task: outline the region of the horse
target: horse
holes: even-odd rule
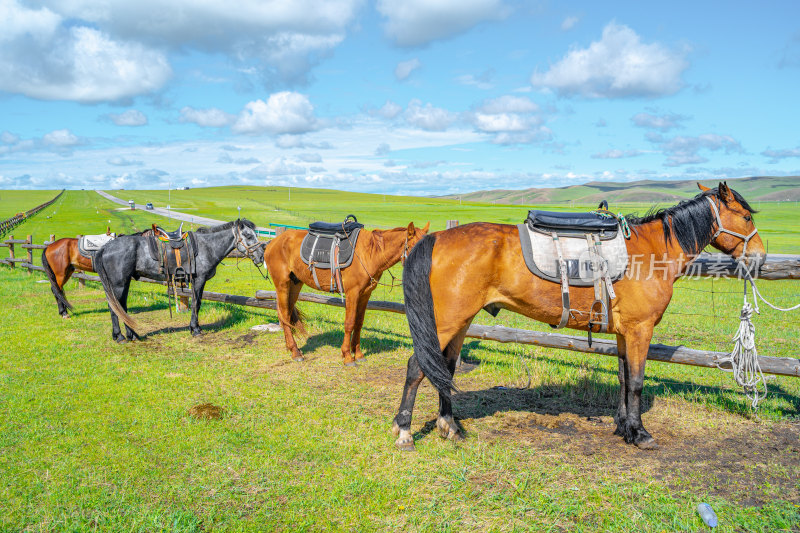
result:
[[[140,339],[134,330],[139,326],[127,312],[127,297],[131,279],[142,277],[166,281],[160,261],[153,258],[149,248],[148,237],[138,236],[121,236],[103,246],[96,254],[94,261],[95,268],[102,282],[111,315],[112,329],[112,338],[119,343]],[[215,275],[217,266],[235,248],[258,266],[263,263],[263,243],[259,241],[253,223],[245,219],[238,220],[207,228],[199,228],[193,235],[197,255],[193,258],[195,274],[190,277],[192,289],[190,330],[193,336],[201,335],[202,331],[197,320],[205,283]],[[126,327],[126,335],[122,335],[117,318],[122,320]]]
[[[353,366],[364,357],[360,344],[360,337],[367,304],[371,294],[377,286],[383,272],[405,257],[410,249],[428,232],[430,223],[420,230],[412,222],[406,227],[400,227],[389,230],[361,230],[355,245],[355,258],[349,266],[341,269],[341,284],[344,288],[345,306],[344,340],[341,348],[343,361],[346,366]],[[278,318],[284,333],[286,346],[294,361],[304,361],[303,356],[294,338],[294,330],[306,336],[302,313],[295,307],[302,285],[317,287],[313,274],[300,257],[301,244],[308,230],[287,230],[270,242],[265,251],[264,258],[276,290]],[[319,285],[323,290],[331,290],[331,281],[330,270],[320,268]]]
[[[417,389],[424,376],[429,379],[439,393],[438,432],[443,438],[457,440],[463,438],[462,431],[453,418],[451,392],[459,390],[453,384],[454,370],[467,330],[476,314],[483,308],[494,309],[503,308],[551,325],[559,324],[562,314],[562,292],[559,284],[536,277],[525,267],[518,228],[510,224],[473,223],[428,235],[415,246],[404,265],[404,297],[414,351],[408,362],[406,379],[399,409],[392,426],[398,448],[409,451],[415,448],[410,426]],[[613,285],[616,295],[609,310],[608,331],[617,335],[620,391],[615,433],[641,449],[654,449],[659,446],[642,424],[640,406],[646,359],[654,328],[660,321],[673,293],[673,283],[685,273],[690,263],[709,245],[757,269],[764,261],[765,251],[752,219],[753,209],[739,193],[722,183],[713,189],[698,185],[702,192],[693,198],[657,211],[651,210],[643,217],[629,216],[630,236],[625,242],[630,260],[622,278]],[[574,309],[590,309],[595,299],[593,287],[569,287]],[[591,331],[588,313],[570,313],[566,327]]]
[[[78,245],[79,238],[61,238],[48,245],[43,251],[41,259],[43,268],[48,279],[58,307],[59,314],[65,319],[69,318],[68,311],[74,308],[66,298],[63,288],[76,269],[85,272],[95,272],[93,265],[93,259],[86,257],[80,253]],[[149,229],[133,235],[148,235],[153,232]]]

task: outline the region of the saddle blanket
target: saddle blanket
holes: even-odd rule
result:
[[[342,232],[334,234],[321,234],[310,231],[303,239],[300,252],[301,260],[308,265],[313,264],[314,268],[332,269],[332,260],[338,246],[338,261],[335,265],[339,268],[346,268],[353,262],[354,252],[361,228],[357,227],[348,233]]]
[[[116,238],[116,234],[112,233],[113,234],[86,235],[78,238],[78,244],[79,252],[86,257],[91,257],[104,245],[108,242]]]
[[[617,281],[624,275],[629,261],[623,231],[617,231],[607,235],[599,236],[597,247],[599,257],[590,248],[586,238],[583,234],[568,234],[557,232],[562,248],[563,256],[567,266],[567,278],[570,286],[587,287],[593,286],[596,279],[600,278],[602,265],[607,265],[607,276],[612,281]],[[534,275],[559,284],[561,279],[557,249],[552,234],[534,230],[526,224],[519,224],[518,229],[523,256],[527,267]]]

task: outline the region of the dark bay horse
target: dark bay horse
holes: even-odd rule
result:
[[[131,279],[142,277],[165,281],[159,261],[152,258],[146,236],[121,236],[103,246],[97,253],[94,260],[95,269],[102,281],[111,312],[112,338],[120,343],[138,338],[134,330],[138,325],[127,313],[127,297]],[[190,329],[193,335],[201,334],[198,317],[204,285],[216,272],[217,265],[235,248],[259,266],[263,261],[263,243],[259,241],[253,223],[245,219],[241,219],[208,228],[199,228],[194,234],[197,251],[194,261],[196,273],[191,280],[192,289]],[[117,317],[126,324],[126,336],[122,335]]]
[[[69,318],[68,310],[73,308],[66,298],[63,288],[76,269],[85,272],[94,272],[93,261],[80,253],[78,245],[79,238],[61,238],[48,245],[43,251],[41,261],[46,275],[50,283],[58,308],[59,314],[64,318]],[[150,235],[152,230],[147,230],[134,235]]]
[[[393,423],[397,446],[407,451],[414,448],[410,425],[417,388],[426,375],[438,391],[440,403],[437,426],[442,438],[462,439],[461,430],[452,417],[451,394],[454,370],[467,330],[475,315],[487,305],[497,306],[552,325],[559,323],[562,312],[561,285],[534,276],[525,266],[517,227],[513,225],[475,223],[428,235],[412,250],[404,267],[404,292],[407,315],[415,351],[408,363],[407,376],[398,413]],[[629,261],[624,277],[613,284],[617,296],[612,302],[609,332],[616,334],[619,357],[620,394],[615,433],[642,449],[657,448],[656,442],[643,426],[640,409],[646,358],[654,328],[660,321],[673,293],[673,284],[706,246],[710,245],[736,258],[742,258],[750,268],[763,262],[765,250],[752,221],[753,210],[743,198],[723,183],[715,189],[700,186],[702,192],[694,198],[639,218],[628,218],[632,235],[626,242]],[[571,287],[572,308],[588,310],[595,299],[592,287]],[[566,326],[580,330],[588,330],[589,313],[574,313]]]
[[[429,222],[423,229],[415,228],[413,222],[407,226],[388,230],[361,230],[355,248],[355,257],[350,265],[340,271],[345,297],[345,309],[344,340],[341,349],[344,365],[355,366],[355,361],[365,358],[360,346],[360,336],[368,301],[383,272],[405,257],[410,249],[428,232]],[[294,329],[306,335],[301,315],[296,308],[297,299],[303,284],[316,288],[315,281],[311,272],[300,256],[301,244],[308,231],[303,230],[287,230],[270,242],[265,251],[264,258],[276,289],[278,317],[284,331],[286,346],[295,361],[302,361],[303,357],[293,336]],[[324,290],[330,290],[330,270],[319,268],[320,287]]]

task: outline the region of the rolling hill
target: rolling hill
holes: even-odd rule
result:
[[[492,202],[508,204],[526,204],[559,203],[596,204],[604,199],[614,203],[648,202],[653,203],[671,203],[694,196],[698,192],[696,180],[670,181],[641,180],[630,182],[590,182],[585,184],[556,188],[533,188],[522,190],[487,190],[458,195],[443,196],[443,198],[458,199],[477,202]],[[800,176],[787,176],[785,177],[751,177],[728,180],[730,186],[742,194],[750,201],[800,201]],[[703,180],[702,184],[713,187],[719,180]]]

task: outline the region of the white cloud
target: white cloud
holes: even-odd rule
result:
[[[498,98],[486,101],[475,111],[469,115],[473,126],[481,132],[496,134],[492,142],[498,144],[514,144],[529,143],[550,138],[551,134],[550,130],[542,125],[544,119],[538,114],[539,106],[526,97],[506,95]]]
[[[397,45],[405,47],[421,46],[438,39],[447,38],[463,32],[484,21],[501,20],[510,14],[510,9],[500,0],[406,0],[402,1],[386,0],[378,0],[376,7],[379,13],[386,18],[385,32]]]
[[[259,179],[272,176],[306,175],[306,167],[287,162],[284,157],[274,159],[270,162],[259,165],[247,172],[247,175],[252,178]]]
[[[19,136],[11,133],[7,131],[3,131],[0,135],[0,142],[7,144],[16,144],[20,140]]]
[[[145,114],[140,111],[131,109],[120,114],[109,114],[108,116],[113,123],[119,126],[142,126],[147,124],[148,120]]]
[[[687,117],[681,115],[669,113],[660,116],[642,112],[635,115],[631,119],[635,126],[640,127],[659,130],[665,132],[671,129],[681,127],[680,122],[687,119]]]
[[[767,149],[760,154],[769,158],[768,164],[773,164],[778,163],[781,159],[792,158],[800,158],[800,147],[792,149],[780,149],[776,150],[772,149]]]
[[[562,22],[561,27],[562,31],[567,31],[573,28],[578,22],[579,18],[575,16],[567,16]]]
[[[277,134],[296,134],[308,132],[314,130],[317,122],[314,116],[314,109],[307,96],[298,93],[285,91],[269,95],[268,101],[259,100],[248,102],[231,128],[235,133],[250,134],[268,133]]]
[[[629,150],[610,149],[605,152],[591,155],[591,157],[597,159],[615,159],[635,157],[643,154],[644,152],[635,149]]]
[[[319,153],[302,153],[297,156],[299,160],[303,162],[314,163],[321,163],[323,160]]]
[[[374,111],[370,111],[371,114],[377,115],[383,118],[388,119],[393,119],[399,115],[403,110],[401,106],[391,101],[387,101],[382,107]]]
[[[410,124],[425,130],[432,131],[442,131],[447,129],[457,118],[456,114],[444,109],[433,107],[429,102],[423,106],[421,100],[413,99],[409,104],[404,114],[405,120]]]
[[[633,30],[626,26],[611,22],[604,28],[601,40],[591,43],[588,48],[574,48],[561,60],[544,73],[535,72],[531,77],[531,83],[535,86],[557,90],[560,94],[568,96],[577,95],[590,98],[656,97],[673,94],[684,86],[681,76],[688,65],[683,51],[672,51],[657,43],[645,44]]]
[[[500,97],[484,102],[480,108],[483,113],[530,113],[539,111],[539,106],[528,98],[508,95],[505,95]]]
[[[398,81],[402,81],[408,78],[413,71],[421,67],[422,63],[417,57],[411,60],[399,62],[396,67],[394,72],[395,76]]]
[[[713,134],[705,134],[694,137],[678,136],[668,139],[656,134],[648,135],[649,140],[659,145],[664,153],[668,156],[665,166],[678,166],[690,164],[700,164],[709,161],[706,157],[700,155],[700,151],[723,151],[727,154],[744,152],[741,144],[732,137]]]
[[[386,155],[391,152],[391,148],[389,144],[387,143],[382,143],[378,145],[378,146],[375,150],[374,154],[377,156],[381,156]]]
[[[35,10],[26,7],[13,0],[5,0],[0,7],[0,90],[45,100],[70,100],[87,103],[117,100],[159,90],[170,77],[172,72],[163,52],[142,43],[112,36],[103,30],[70,20],[48,7]]]
[[[59,130],[55,130],[43,136],[42,140],[45,145],[62,148],[75,146],[80,144],[80,140],[68,129],[63,129]]]
[[[188,106],[184,106],[180,112],[180,122],[185,123],[194,123],[202,127],[223,127],[234,123],[236,116],[225,112],[217,108],[197,109]]]
[[[126,158],[119,156],[115,156],[106,160],[107,163],[114,166],[142,166],[143,162],[139,160],[130,160]]]
[[[494,88],[494,84],[492,82],[495,72],[493,68],[489,68],[481,74],[477,76],[470,74],[458,76],[455,80],[460,84],[468,86],[473,86],[482,90],[488,90]]]

